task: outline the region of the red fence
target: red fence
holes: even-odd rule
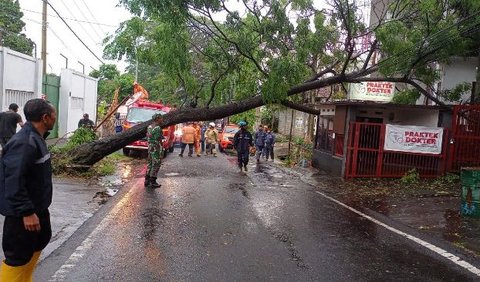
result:
[[[401,177],[411,169],[416,168],[421,177],[433,177],[443,175],[446,170],[446,155],[447,133],[445,129],[444,136],[442,154],[423,154],[407,152],[387,151],[384,150],[385,133],[385,124],[352,122],[350,125],[347,148],[346,171],[345,178],[364,177]]]
[[[344,135],[342,134],[336,134],[335,138],[335,142],[334,155],[339,156],[343,156],[344,152]]]
[[[459,171],[461,167],[472,166],[480,166],[480,105],[459,105],[454,108],[452,123],[452,136],[451,140],[449,164],[448,168],[452,171]]]

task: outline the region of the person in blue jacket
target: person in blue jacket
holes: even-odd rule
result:
[[[240,172],[242,172],[242,168],[246,171],[248,171],[247,167],[249,159],[249,151],[251,146],[253,146],[253,139],[251,134],[247,128],[247,123],[244,121],[240,121],[238,124],[240,128],[234,136],[234,140],[233,145],[236,151],[237,151],[237,155],[238,165]]]
[[[32,281],[33,272],[42,251],[50,241],[51,231],[50,215],[48,209],[52,201],[52,171],[50,155],[44,138],[48,135],[48,131],[53,129],[56,119],[56,112],[54,106],[42,99],[31,99],[24,105],[24,112],[27,122],[20,131],[11,138],[4,148],[2,157],[0,161],[0,213],[5,216],[3,231],[2,245],[5,257],[0,269],[0,281]]]
[[[271,160],[274,161],[274,152],[275,136],[271,129],[265,127],[266,136],[265,141],[264,155],[265,155],[267,162],[269,158],[270,156],[271,158]]]
[[[265,144],[266,134],[264,130],[263,125],[260,125],[257,132],[255,133],[254,138],[255,141],[254,142],[256,149],[256,160],[258,164],[260,161],[260,156],[261,156],[264,149]]]

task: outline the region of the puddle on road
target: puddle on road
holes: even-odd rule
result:
[[[230,185],[229,183],[229,188],[233,190],[237,190],[237,189],[241,191],[243,196],[247,198],[247,199],[251,199],[250,198],[249,194],[245,187],[245,184],[243,183],[231,183]]]

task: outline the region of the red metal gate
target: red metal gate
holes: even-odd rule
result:
[[[347,143],[347,155],[345,173],[345,178],[368,177],[389,177],[393,178],[397,177],[401,177],[413,168],[416,168],[421,177],[435,177],[444,174],[446,169],[446,158],[447,130],[444,131],[444,138],[442,146],[442,154],[424,154],[407,152],[387,151],[384,150],[385,133],[385,124],[353,122],[350,125]]]
[[[448,169],[451,171],[459,171],[461,167],[472,166],[480,166],[480,105],[459,105],[454,107],[452,122],[452,135],[449,159],[449,165]]]

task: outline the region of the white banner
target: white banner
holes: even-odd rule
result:
[[[384,102],[388,102],[392,101],[394,95],[395,89],[395,83],[387,82],[362,82],[360,83],[354,83],[350,84],[349,95],[351,100],[373,101]]]
[[[405,126],[386,124],[385,142],[384,149],[391,151],[396,151],[420,153],[433,154],[442,154],[443,128],[437,128],[417,126]]]

